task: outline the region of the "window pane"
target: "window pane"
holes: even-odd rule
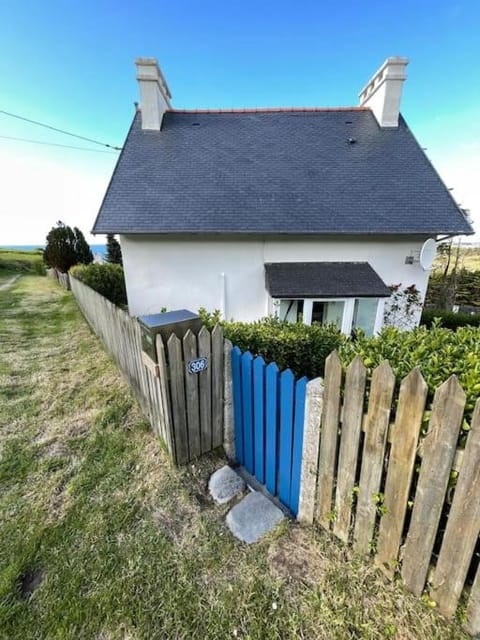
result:
[[[326,302],[318,301],[314,301],[312,307],[312,324],[316,323],[324,325],[331,324],[335,325],[339,329],[341,329],[344,309],[344,301],[330,301]]]
[[[323,324],[334,324],[338,329],[342,329],[342,324],[344,309],[344,301],[331,301],[326,303],[326,312],[324,316],[324,320]]]
[[[355,302],[354,316],[353,323],[353,328],[359,328],[363,330],[367,336],[372,336],[374,331],[378,303],[378,299],[374,298],[368,299],[357,299]]]
[[[316,301],[314,301],[312,305],[312,313],[311,324],[323,324],[324,313],[325,307],[325,303]]]
[[[300,320],[300,317],[303,312],[303,300],[291,300],[281,300],[279,308],[279,319],[283,321],[293,322],[294,323]]]

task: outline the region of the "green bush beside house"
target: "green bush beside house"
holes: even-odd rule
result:
[[[99,264],[93,264],[87,265],[79,265],[75,266],[70,269],[70,274],[109,300],[114,304],[123,307],[127,305],[127,299],[123,268],[118,264],[105,263]]]

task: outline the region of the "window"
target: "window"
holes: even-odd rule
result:
[[[315,300],[309,299],[276,299],[277,315],[281,321],[296,322],[302,321],[306,324],[333,325],[348,336],[353,330],[358,328],[363,330],[367,336],[371,336],[382,326],[378,317],[379,311],[379,298],[319,299]],[[379,322],[378,328],[376,322]]]
[[[331,324],[335,325],[338,329],[342,328],[343,317],[344,313],[344,301],[314,301],[312,307],[311,324],[317,324],[326,325]]]
[[[303,313],[304,302],[303,300],[289,299],[285,300],[280,300],[279,313],[278,317],[282,321],[286,321],[295,323],[301,321]]]
[[[372,336],[374,332],[378,305],[378,299],[374,298],[366,298],[364,299],[356,299],[355,303],[353,319],[353,328],[359,328],[363,330],[368,337]]]

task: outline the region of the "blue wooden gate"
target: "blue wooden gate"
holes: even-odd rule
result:
[[[303,429],[307,378],[303,377],[296,382],[292,371],[288,369],[280,373],[277,365],[273,363],[266,366],[262,357],[253,358],[250,352],[242,353],[238,347],[232,349],[232,367],[236,457],[238,462],[261,483],[265,485],[269,493],[274,496],[296,516],[298,512],[303,438]]]

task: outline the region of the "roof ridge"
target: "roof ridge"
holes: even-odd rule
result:
[[[257,113],[309,112],[335,112],[358,111],[371,111],[370,107],[358,106],[354,107],[284,107],[262,108],[243,108],[221,109],[169,109],[168,112],[175,113],[190,114],[224,114]]]

